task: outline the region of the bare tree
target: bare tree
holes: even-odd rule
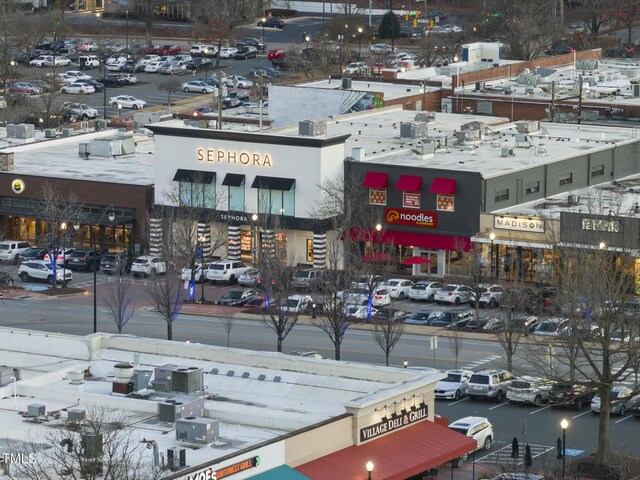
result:
[[[167,330],[167,340],[173,340],[173,323],[177,318],[182,306],[184,302],[184,296],[181,276],[173,261],[166,260],[172,257],[165,257],[166,270],[164,274],[155,273],[150,276],[148,284],[148,293],[154,308],[163,318],[166,324]]]
[[[374,320],[372,333],[374,338],[385,354],[385,362],[386,366],[389,366],[389,358],[391,353],[400,339],[404,332],[404,324],[395,317],[393,309],[388,308],[382,310],[383,314],[382,316],[376,316]]]
[[[173,77],[157,85],[159,90],[167,92],[167,105],[171,107],[171,98],[172,94],[180,90],[182,83],[180,79]]]
[[[464,346],[464,337],[461,336],[461,332],[459,327],[453,326],[445,335],[449,341],[448,346],[451,352],[454,356],[455,363],[453,368],[458,369],[458,362],[460,354]]]
[[[225,309],[225,315],[218,318],[225,331],[227,336],[226,346],[230,348],[230,335],[235,323],[235,319],[234,317],[235,311],[232,306]]]
[[[108,284],[104,301],[110,314],[116,325],[119,334],[121,334],[126,324],[132,317],[135,311],[132,305],[133,297],[131,290],[132,281],[119,274],[112,280]]]
[[[152,465],[146,452],[146,445],[135,436],[125,413],[104,408],[91,408],[86,413],[86,420],[76,423],[58,419],[48,424],[51,428],[43,437],[42,432],[31,432],[29,440],[24,443],[17,442],[14,453],[26,456],[31,454],[38,460],[34,462],[12,463],[8,478],[15,480],[29,478],[48,480],[58,479],[63,476],[75,479],[98,480],[126,480],[159,479],[167,475],[159,466]],[[82,438],[88,434],[95,443],[95,448],[90,449],[86,448]]]
[[[584,0],[581,10],[583,18],[589,30],[593,36],[597,36],[600,34],[600,30],[613,19],[617,11],[617,0]]]
[[[633,28],[637,23],[640,16],[640,5],[637,0],[618,0],[619,4],[618,6],[619,10],[618,16],[618,20],[627,30],[627,44],[632,44],[632,34]]]

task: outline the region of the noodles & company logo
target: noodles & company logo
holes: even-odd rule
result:
[[[12,187],[12,191],[16,194],[20,194],[24,192],[25,186],[24,181],[20,179],[13,179],[11,187]]]

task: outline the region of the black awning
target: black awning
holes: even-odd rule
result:
[[[210,184],[215,180],[216,176],[215,172],[202,171],[182,169],[177,169],[177,170],[174,176],[173,181],[193,183]]]
[[[222,185],[226,186],[237,187],[241,186],[244,182],[245,178],[245,175],[241,174],[239,174],[227,173],[222,183]]]
[[[288,191],[292,189],[295,184],[295,179],[293,179],[278,177],[256,176],[250,188],[258,188],[275,190]]]

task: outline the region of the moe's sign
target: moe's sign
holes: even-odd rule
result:
[[[221,149],[205,148],[197,148],[197,161],[202,162],[237,164],[248,166],[267,167],[271,167],[272,165],[270,154],[264,154],[256,152],[238,151]]]
[[[433,228],[437,227],[437,213],[429,211],[421,211],[404,209],[388,208],[385,211],[385,223],[393,225],[402,225],[427,228]]]
[[[260,457],[256,456],[228,466],[215,470],[211,466],[205,469],[192,475],[187,476],[187,480],[218,480],[249,469],[258,466],[260,463]]]
[[[382,422],[360,429],[360,441],[364,442],[393,431],[428,418],[428,406],[426,404],[416,410],[410,410],[403,414],[394,416]]]

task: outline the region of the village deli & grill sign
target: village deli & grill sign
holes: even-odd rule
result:
[[[187,480],[219,480],[229,476],[255,467],[260,464],[260,457],[256,456],[228,466],[215,470],[211,466],[205,469],[192,475],[187,475]]]
[[[393,431],[420,421],[428,418],[428,405],[424,405],[416,410],[410,410],[403,414],[394,416],[386,421],[375,424],[361,429],[360,432],[360,441],[364,442]]]

